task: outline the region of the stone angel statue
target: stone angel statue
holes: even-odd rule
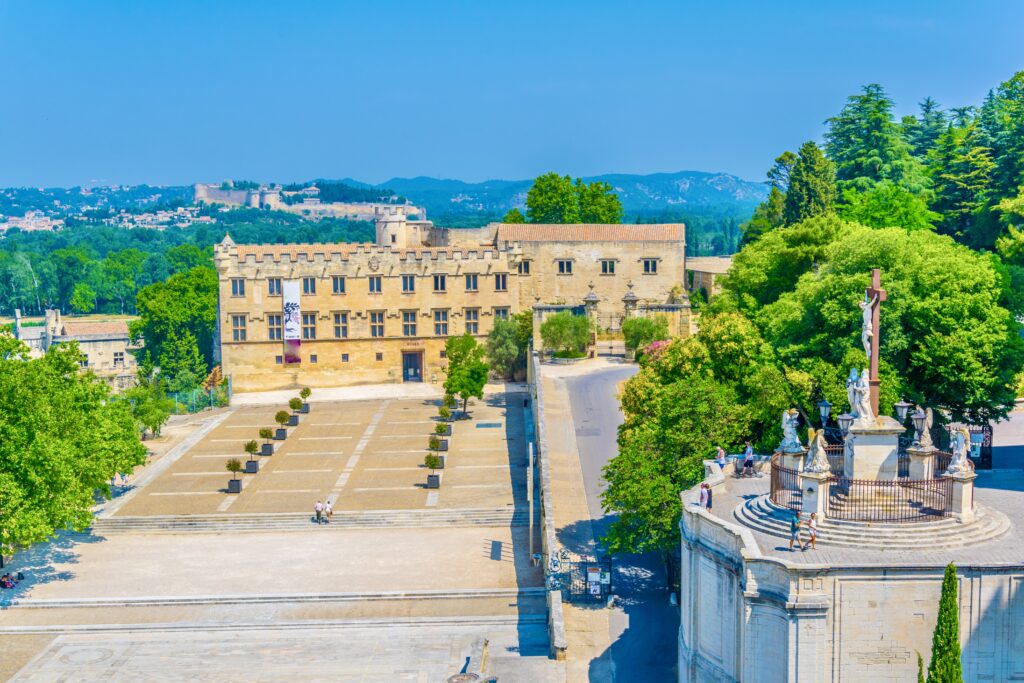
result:
[[[803,447],[799,439],[797,432],[799,413],[794,409],[790,409],[783,412],[781,419],[781,424],[783,432],[783,439],[779,448],[780,451],[793,453],[802,451]]]
[[[816,430],[811,429],[809,432],[809,450],[804,468],[804,472],[825,474],[831,472],[826,450],[826,443],[824,433],[824,429]]]
[[[951,475],[961,473],[965,473],[973,471],[973,464],[968,457],[971,442],[969,432],[966,427],[961,427],[954,433],[952,448],[952,458],[946,471],[946,474]]]
[[[850,406],[849,413],[855,417],[858,417],[857,408],[857,396],[856,389],[859,379],[859,375],[856,368],[851,368],[846,383],[848,401]]]

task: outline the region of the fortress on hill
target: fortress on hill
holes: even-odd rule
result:
[[[375,382],[443,382],[446,364],[444,353],[446,338],[467,333],[483,339],[497,321],[524,310],[533,311],[535,342],[544,316],[564,310],[588,316],[601,328],[618,329],[626,315],[666,316],[674,333],[688,334],[691,310],[685,288],[685,227],[681,224],[641,225],[603,225],[491,224],[478,229],[446,229],[427,221],[409,220],[402,207],[387,207],[376,220],[376,240],[372,243],[264,245],[237,245],[228,237],[215,248],[215,263],[219,274],[218,351],[225,375],[230,375],[236,392],[304,386],[323,387]]]

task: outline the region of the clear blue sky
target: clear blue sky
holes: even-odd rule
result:
[[[551,169],[576,175],[684,170],[724,171],[760,181],[775,155],[822,134],[822,125],[862,83],[882,82],[904,114],[929,94],[946,106],[979,103],[987,91],[1024,66],[1024,1],[801,1],[553,2],[238,1],[147,0],[143,2],[0,0],[0,185],[64,185],[98,183],[184,183],[239,178],[282,181],[349,176],[375,183],[393,176],[428,175],[472,180],[531,177]]]

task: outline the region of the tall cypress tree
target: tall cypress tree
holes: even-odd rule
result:
[[[800,146],[798,158],[789,175],[789,183],[785,198],[783,218],[785,224],[790,225],[815,216],[832,213],[836,195],[835,176],[835,167],[824,155],[821,150],[812,140]]]
[[[957,589],[956,566],[951,562],[946,568],[943,581],[936,626],[933,637],[932,655],[928,670],[927,683],[963,683],[958,618]]]

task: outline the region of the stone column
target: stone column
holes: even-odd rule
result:
[[[784,467],[798,472],[802,471],[807,452],[807,448],[803,448],[799,451],[780,451],[780,464]]]
[[[929,447],[911,446],[906,450],[910,458],[909,478],[916,481],[929,480],[935,477],[934,468],[934,456],[937,450],[933,447]]]
[[[957,472],[948,476],[952,479],[952,502],[951,509],[958,522],[965,524],[973,522],[975,518],[974,505],[974,481],[977,475],[973,470],[964,472]]]
[[[540,354],[543,359],[543,345],[540,330],[543,319],[543,312],[535,305],[532,310],[533,312],[533,349]]]
[[[811,513],[815,513],[819,522],[825,517],[828,498],[831,473],[827,472],[815,473],[804,471],[799,476],[802,493],[802,503],[801,512],[808,517]]]
[[[850,434],[854,437],[853,448],[852,469],[847,462],[845,475],[854,479],[867,480],[893,481],[898,478],[898,439],[905,429],[893,418],[886,416],[879,416],[867,424],[858,420],[850,429]]]

